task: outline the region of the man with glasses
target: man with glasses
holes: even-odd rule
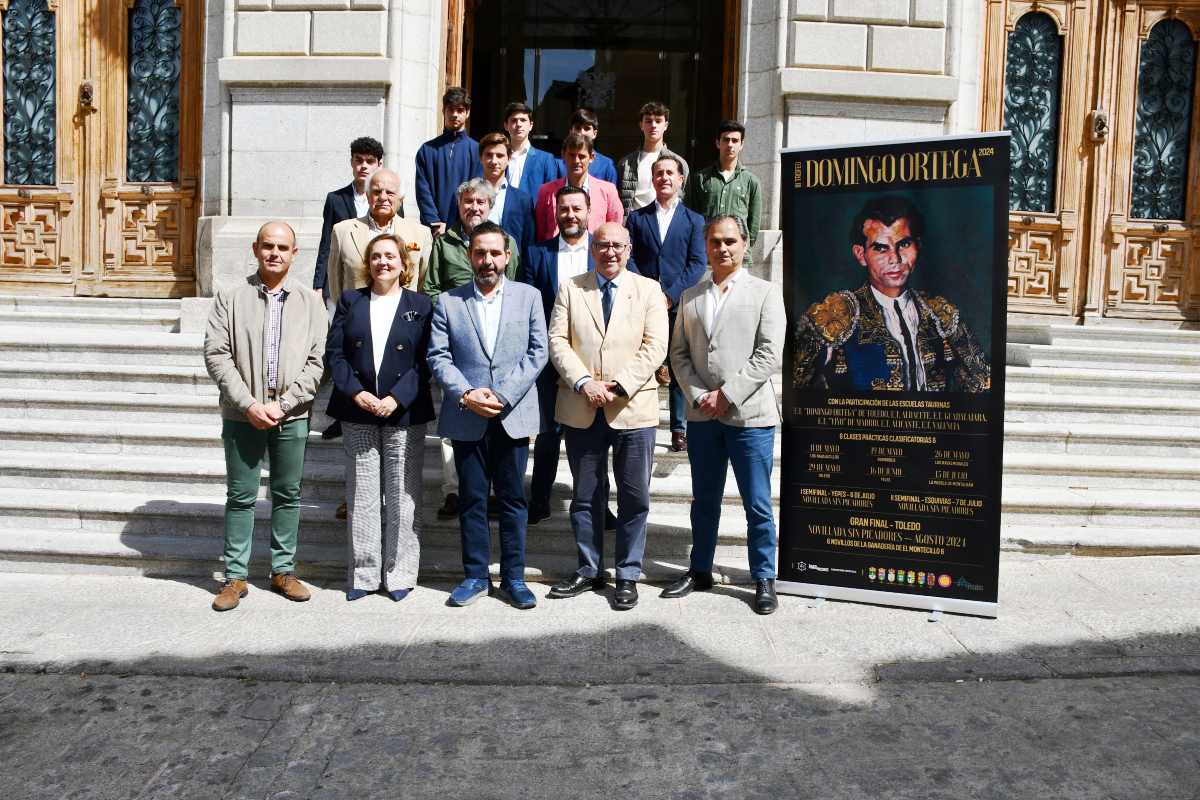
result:
[[[604,587],[604,509],[607,505],[608,452],[611,448],[618,493],[615,557],[616,588],[612,606],[619,611],[633,608],[638,600],[636,582],[641,575],[649,504],[649,489],[659,405],[655,373],[667,351],[667,310],[658,283],[626,270],[630,249],[629,233],[617,223],[604,223],[594,232],[591,247],[595,270],[570,279],[560,286],[549,324],[550,357],[566,388],[557,393],[555,419],[563,426],[568,460],[573,478],[572,527],[576,540],[579,566],[576,573],[554,584],[548,596],[555,598],[571,597]]]

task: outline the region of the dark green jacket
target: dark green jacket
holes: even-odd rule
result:
[[[424,282],[421,288],[421,292],[436,302],[439,294],[459,287],[472,281],[474,275],[470,262],[467,247],[468,241],[460,222],[452,227],[434,241]],[[520,263],[519,246],[510,234],[507,239],[511,258],[505,271],[507,277],[516,281]]]

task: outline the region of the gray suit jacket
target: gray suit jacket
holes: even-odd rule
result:
[[[530,391],[548,360],[547,333],[540,292],[525,284],[507,278],[502,289],[500,324],[494,351],[490,359],[484,348],[480,318],[474,308],[476,303],[473,281],[440,295],[432,318],[428,362],[433,375],[443,388],[443,402],[439,417],[438,435],[458,441],[476,441],[484,437],[489,420],[459,406],[463,394],[474,388],[490,388],[506,402],[506,408],[498,417],[506,433],[513,438],[529,437],[541,433],[541,418],[537,391]]]
[[[741,275],[717,318],[710,337],[704,326],[705,313],[709,300],[707,293],[712,284],[711,274],[683,293],[670,348],[671,365],[688,403],[688,421],[707,420],[694,407],[704,393],[720,388],[731,401],[730,412],[719,421],[736,427],[766,427],[780,424],[781,415],[771,378],[780,373],[786,328],[785,311],[781,293],[774,284],[747,273]]]

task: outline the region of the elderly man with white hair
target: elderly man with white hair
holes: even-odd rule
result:
[[[367,245],[373,238],[382,233],[397,234],[407,246],[409,255],[418,268],[412,280],[403,288],[418,291],[432,252],[432,236],[428,228],[413,220],[408,220],[398,215],[404,200],[400,175],[388,169],[378,169],[370,178],[367,185],[369,208],[365,216],[340,222],[333,226],[328,264],[328,296],[335,302],[344,290],[366,286],[366,273],[362,271],[364,253]]]

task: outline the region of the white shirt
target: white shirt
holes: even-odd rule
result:
[[[633,197],[633,208],[641,208],[656,200],[656,195],[653,185],[651,172],[653,164],[659,156],[659,151],[648,152],[642,151],[639,156],[637,170],[637,187]]]
[[[713,279],[706,292],[702,318],[706,334],[711,338],[713,330],[722,310],[738,281],[744,272],[743,268],[737,268],[725,281],[719,288]]]
[[[521,181],[524,165],[531,148],[529,141],[527,139],[521,150],[515,150],[511,153],[508,165],[508,179],[511,185],[521,189]]]
[[[354,189],[354,202],[356,217],[360,218],[366,215],[369,209],[369,200],[366,194],[360,194]]]
[[[369,313],[371,329],[373,357],[376,375],[380,372],[387,346],[387,342],[403,291],[401,288],[401,292],[393,295],[377,295],[372,291],[370,298]]]
[[[498,336],[502,306],[502,297],[505,286],[505,280],[503,276],[495,289],[487,296],[483,295],[476,283],[472,282],[476,301],[475,307],[479,316],[480,328],[483,334],[485,352],[490,357],[494,355],[494,349]]]
[[[656,201],[656,213],[660,239],[660,243],[664,241],[670,224],[680,201],[678,194],[664,207]]]
[[[491,210],[488,215],[487,219],[496,224],[500,224],[503,213],[505,201],[509,184],[507,179],[501,177],[499,184],[495,186],[496,194]]]
[[[559,234],[559,241],[557,267],[558,285],[561,287],[572,278],[587,272],[588,243],[589,238],[586,234],[580,237],[579,242],[575,245],[570,244]]]
[[[888,297],[871,286],[872,293],[883,310],[885,324],[889,333],[896,342],[903,361],[907,363],[908,357],[900,322],[895,310],[895,304],[898,300],[903,313],[916,358],[915,371],[916,383],[915,390],[926,390],[926,378],[923,363],[918,350],[917,333],[919,326],[919,312],[913,299],[906,290],[899,298]]]

